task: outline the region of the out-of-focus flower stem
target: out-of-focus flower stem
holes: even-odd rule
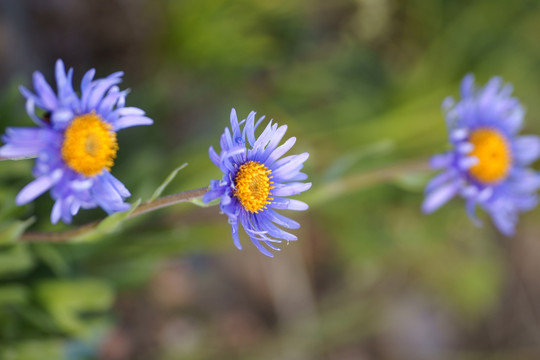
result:
[[[376,184],[393,181],[401,177],[412,174],[422,173],[430,171],[429,163],[428,159],[422,159],[418,160],[413,160],[402,163],[351,175],[325,183],[318,187],[316,187],[304,197],[303,201],[305,201],[312,207],[324,203],[330,199],[336,198],[345,194],[371,186]]]
[[[203,187],[166,196],[141,204],[130,213],[128,218],[132,218],[152,211],[180,203],[187,202],[200,198],[208,191],[208,187]],[[71,239],[87,232],[98,226],[101,220],[98,220],[78,227],[73,229],[62,232],[27,232],[21,235],[18,241],[27,242],[65,242]]]

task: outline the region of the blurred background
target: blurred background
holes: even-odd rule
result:
[[[466,217],[462,201],[456,199],[429,217],[421,214],[422,190],[431,173],[425,166],[428,156],[448,148],[440,102],[448,95],[457,96],[460,78],[472,71],[481,85],[496,74],[513,84],[527,111],[525,132],[540,134],[540,3],[535,0],[170,0],[18,1],[0,0],[0,126],[32,126],[17,86],[31,86],[31,72],[40,69],[51,83],[56,58],[75,68],[75,83],[93,66],[101,78],[117,70],[125,71],[123,86],[131,89],[127,104],[143,108],[156,123],[151,127],[130,128],[119,133],[120,152],[112,172],[132,190],[132,201],[146,200],[174,168],[189,163],[167,187],[166,194],[204,186],[222,175],[207,157],[208,145],[216,146],[233,106],[244,119],[251,110],[289,126],[288,136],[297,136],[296,153],[307,151],[312,155],[306,165],[314,188],[297,198],[310,203],[308,212],[286,214],[302,223],[297,242],[286,244],[273,260],[262,255],[244,238],[244,251],[237,251],[232,242],[227,221],[218,208],[181,204],[123,222],[116,232],[92,241],[72,244],[24,244],[14,241],[22,231],[59,231],[70,227],[48,223],[52,200],[46,194],[29,206],[15,207],[13,198],[31,178],[32,160],[0,163],[0,359],[283,359],[290,360],[447,359],[540,359],[540,283],[539,208],[522,216],[515,238],[500,236],[483,213],[484,226],[476,229]],[[104,217],[102,210],[81,211],[73,226]]]

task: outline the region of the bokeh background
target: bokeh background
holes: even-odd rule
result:
[[[306,168],[314,187],[298,198],[312,205],[307,212],[288,214],[303,224],[296,233],[300,240],[286,245],[273,260],[261,255],[246,240],[243,252],[233,247],[226,218],[216,208],[182,204],[123,222],[114,233],[90,241],[72,244],[24,244],[15,242],[20,231],[61,231],[69,226],[48,224],[52,201],[47,194],[25,208],[13,205],[16,192],[31,179],[32,160],[0,163],[0,359],[38,359],[299,359],[363,360],[374,359],[539,359],[540,355],[540,260],[538,209],[522,216],[516,236],[508,239],[499,235],[484,215],[484,226],[476,229],[465,216],[462,201],[457,199],[430,216],[421,215],[422,189],[431,174],[425,164],[430,154],[446,150],[446,134],[439,103],[448,95],[457,95],[460,78],[472,71],[481,85],[496,74],[515,85],[515,92],[527,109],[525,132],[540,134],[540,2],[533,0],[107,0],[81,1],[59,0],[0,0],[0,126],[31,126],[18,85],[31,86],[31,73],[39,69],[53,82],[54,60],[61,58],[74,69],[77,83],[87,69],[95,67],[101,77],[118,70],[126,71],[123,86],[132,89],[127,103],[145,109],[156,125],[129,129],[119,133],[120,153],[112,172],[128,186],[135,199],[146,200],[174,168],[189,162],[166,189],[166,194],[203,186],[221,175],[207,157],[208,145],[216,145],[233,106],[243,118],[252,110],[289,126],[288,135],[298,137],[294,152],[311,152]],[[80,212],[73,226],[104,217],[102,210]]]

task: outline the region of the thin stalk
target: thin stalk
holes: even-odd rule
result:
[[[429,162],[427,159],[409,161],[399,164],[372,170],[362,173],[353,174],[346,177],[323,184],[309,194],[306,200],[311,206],[315,206],[321,203],[324,203],[330,199],[336,198],[345,194],[377,184],[382,183],[389,182],[407,174],[422,173],[430,171]]]
[[[200,198],[208,191],[208,187],[202,187],[162,197],[142,204],[132,211],[128,217],[131,218],[156,210],[180,203],[191,201],[195,199]],[[98,220],[80,226],[76,228],[61,232],[25,232],[19,239],[19,241],[26,242],[65,242],[79,235],[81,235],[89,231],[99,225],[102,220]]]

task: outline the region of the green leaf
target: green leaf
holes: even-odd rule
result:
[[[221,199],[219,198],[213,200],[208,203],[204,203],[202,200],[202,198],[197,198],[189,201],[191,202],[191,203],[198,206],[203,207],[210,207],[219,204]]]
[[[16,221],[8,224],[4,224],[0,225],[0,244],[14,243],[30,225],[34,223],[35,219],[36,218],[32,217],[26,220],[22,221]]]
[[[127,211],[114,213],[103,220],[94,228],[84,233],[73,238],[73,242],[79,242],[94,241],[99,239],[106,235],[117,231],[123,221],[127,219],[132,212],[140,205],[141,199],[138,199],[134,204],[133,202],[131,209]]]
[[[102,323],[106,319],[94,316],[90,317],[81,315],[98,312],[102,312],[108,310],[112,304],[114,297],[113,289],[106,283],[102,281],[93,279],[77,279],[75,280],[51,280],[39,283],[36,288],[36,296],[42,304],[49,312],[59,327],[66,332],[79,337],[83,337],[89,334],[100,322]]]
[[[149,201],[152,201],[158,198],[169,184],[176,176],[179,171],[185,168],[188,164],[184,163],[171,172],[170,174],[164,181],[155,191]]]

